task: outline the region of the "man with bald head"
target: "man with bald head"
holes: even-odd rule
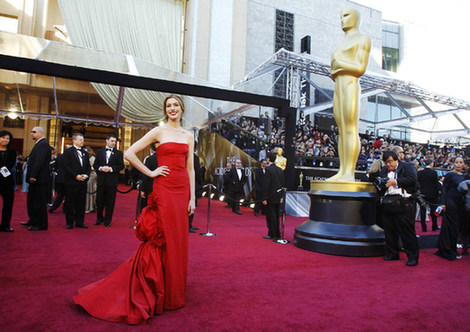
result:
[[[402,147],[400,146],[394,146],[392,149],[392,151],[396,153],[399,159],[399,161],[405,161],[405,153]]]
[[[24,222],[21,224],[28,226],[30,231],[48,230],[48,225],[47,204],[50,185],[52,180],[49,166],[51,158],[51,148],[45,137],[45,133],[43,127],[34,127],[31,131],[32,139],[36,142],[29,156],[26,180],[29,184],[29,188],[27,196],[27,206],[29,218],[29,222]]]

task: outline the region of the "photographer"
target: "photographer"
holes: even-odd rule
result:
[[[389,254],[383,258],[387,261],[399,260],[399,236],[402,240],[403,246],[408,257],[407,266],[414,266],[418,265],[419,249],[415,231],[412,213],[412,203],[411,196],[416,190],[418,185],[416,170],[412,164],[404,162],[399,162],[397,154],[392,151],[386,151],[383,155],[383,159],[385,164],[376,183],[380,190],[382,204],[381,205],[382,210],[386,245]]]
[[[439,204],[438,200],[439,192],[438,176],[436,171],[432,169],[433,165],[433,161],[430,159],[426,159],[425,162],[426,168],[422,170],[418,171],[418,180],[420,187],[420,189],[426,201],[429,203],[431,211],[432,227],[432,231],[435,231],[439,229],[437,221],[437,216],[433,213],[436,208]],[[420,214],[421,224],[423,232],[427,232],[426,217],[426,212],[427,212],[425,208],[420,208]]]

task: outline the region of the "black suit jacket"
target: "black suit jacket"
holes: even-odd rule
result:
[[[399,162],[396,170],[396,174],[397,186],[404,189],[409,194],[414,194],[418,187],[418,183],[417,174],[414,164],[406,162]],[[380,173],[380,177],[384,178],[388,177],[388,171],[386,167],[383,167]],[[386,190],[382,190],[380,194],[385,194]]]
[[[223,176],[223,191],[226,195],[229,194],[231,185],[231,182],[229,176],[229,170],[225,170]]]
[[[57,173],[55,180],[56,183],[64,183],[64,178],[63,159],[63,154],[58,154],[52,166],[52,170]]]
[[[141,173],[142,180],[140,186],[140,191],[144,192],[146,198],[153,190],[153,178],[147,176]],[[147,157],[144,162],[145,166],[146,166],[152,171],[158,168],[158,162],[156,153],[153,153],[153,154]]]
[[[203,179],[200,167],[200,160],[198,156],[194,153],[193,158],[193,163],[195,178],[195,191],[197,196],[200,197],[200,195],[202,192],[203,183]]]
[[[29,184],[31,178],[36,179],[36,184],[50,184],[51,180],[50,162],[51,158],[51,148],[46,139],[41,139],[37,141],[31,152],[29,156],[27,172],[26,179]]]
[[[98,186],[103,185],[113,186],[117,186],[119,178],[119,173],[124,167],[123,155],[122,151],[113,148],[108,163],[106,163],[106,148],[102,148],[97,152],[93,166],[98,176],[97,183]],[[109,166],[114,170],[111,172],[103,172],[98,169],[103,166]]]
[[[63,156],[61,162],[63,161],[64,178],[64,184],[69,185],[85,183],[88,181],[80,181],[76,180],[76,176],[80,174],[85,174],[89,176],[91,171],[91,167],[89,161],[89,154],[82,148],[83,160],[83,167],[80,163],[76,148],[73,146],[68,148],[64,151]]]
[[[244,169],[242,168],[241,167],[241,172],[242,174],[241,179],[239,179],[237,170],[235,167],[230,170],[228,174],[228,178],[230,182],[230,189],[232,192],[239,193],[243,192],[243,187],[247,180]]]
[[[256,192],[260,192],[262,193],[264,191],[265,181],[266,174],[263,172],[263,168],[262,167],[258,167],[255,171],[255,190]]]
[[[3,175],[0,175],[0,185],[4,186],[3,185],[11,187],[14,185],[14,181],[12,169],[15,167],[16,163],[16,151],[15,151],[11,149],[7,149],[6,153],[6,157],[4,161],[0,159],[0,168],[5,167],[9,170],[10,174],[6,179]]]
[[[418,172],[418,180],[420,187],[421,192],[425,197],[437,199],[439,195],[439,191],[438,176],[436,171],[430,168],[426,168]]]
[[[284,186],[284,175],[282,169],[278,167],[273,163],[266,167],[264,191],[263,192],[263,200],[267,200],[268,204],[279,204],[281,200],[282,194],[279,190]]]

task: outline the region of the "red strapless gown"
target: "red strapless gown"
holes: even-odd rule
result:
[[[79,290],[79,295],[74,297],[75,303],[83,307],[92,316],[105,320],[116,322],[124,322],[130,324],[141,324],[156,314],[160,314],[164,310],[170,310],[179,308],[185,305],[186,294],[188,238],[188,218],[187,211],[190,195],[189,176],[186,168],[187,144],[170,142],[162,144],[157,148],[158,165],[167,165],[171,171],[167,177],[159,176],[154,181],[154,189],[148,200],[149,205],[143,210],[136,228],[136,235],[142,242],[134,255],[108,276]]]

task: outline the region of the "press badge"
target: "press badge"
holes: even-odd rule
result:
[[[0,172],[5,178],[11,175],[11,174],[7,167],[4,166],[0,168]]]

